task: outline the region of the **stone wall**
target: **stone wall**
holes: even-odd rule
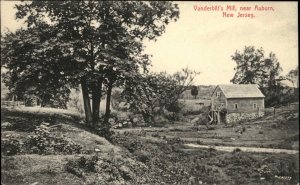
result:
[[[228,113],[226,116],[226,123],[232,123],[244,120],[249,120],[254,119],[260,117],[262,117],[264,114],[264,112],[261,111],[259,112],[242,113]]]

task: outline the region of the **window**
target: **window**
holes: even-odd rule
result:
[[[218,97],[220,97],[220,92],[217,92],[216,95]]]
[[[257,109],[257,104],[255,102],[253,105],[254,110],[255,109]]]
[[[234,105],[234,109],[238,109],[238,104],[236,102]]]

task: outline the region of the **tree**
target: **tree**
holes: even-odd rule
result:
[[[191,89],[191,95],[194,96],[195,100],[198,94],[198,90],[197,86],[192,86]]]
[[[235,84],[258,84],[263,93],[265,94],[266,98],[265,97],[266,106],[274,106],[280,104],[282,101],[282,97],[284,92],[283,87],[280,82],[286,79],[282,76],[280,76],[282,69],[275,54],[271,52],[268,57],[265,57],[263,48],[257,49],[253,46],[246,46],[243,52],[237,51],[232,56],[232,60],[236,61],[237,67],[233,69],[236,71],[236,72],[231,82]]]
[[[60,70],[56,71],[55,75],[62,73],[65,75],[59,79],[68,84],[76,86],[80,85],[82,89],[86,119],[87,124],[91,125],[99,122],[99,108],[103,90],[105,90],[107,95],[107,104],[105,116],[105,123],[108,123],[108,119],[110,114],[110,97],[113,86],[121,85],[137,76],[141,74],[141,71],[147,71],[147,67],[150,63],[147,55],[143,54],[143,47],[142,40],[147,39],[152,40],[161,35],[165,30],[165,26],[171,21],[177,19],[179,15],[178,6],[170,2],[162,2],[120,1],[116,2],[104,1],[34,1],[15,6],[18,10],[16,16],[19,19],[26,19],[28,29],[33,29],[40,33],[34,45],[33,55],[29,56],[26,60],[29,64],[29,68],[37,67],[44,68],[54,62]],[[15,57],[4,57],[7,59],[6,63],[18,63],[20,56]],[[46,62],[35,62],[44,56],[44,52],[53,54],[48,56]],[[56,58],[55,50],[59,50],[61,54],[60,58]],[[13,70],[18,69],[18,65],[8,69]],[[12,49],[12,45],[7,44],[6,47]],[[34,57],[40,58],[33,61]],[[5,55],[11,55],[7,51]],[[90,103],[90,98],[92,101],[92,107]]]
[[[266,72],[261,68],[263,67],[265,62],[264,57],[264,51],[262,48],[258,49],[255,49],[254,46],[246,46],[243,52],[237,51],[236,51],[234,55],[231,56],[233,61],[235,61],[238,67],[234,68],[236,72],[231,82],[235,84],[252,84],[256,83],[260,85],[261,87],[264,83],[264,79],[268,77],[267,76]]]
[[[123,93],[122,91],[122,96],[126,102],[130,105],[130,108],[133,112],[140,113],[144,116],[145,121],[149,122],[153,121],[154,111],[155,108],[159,108],[159,113],[163,113],[164,109],[173,112],[178,108],[178,100],[181,94],[185,91],[190,88],[192,84],[194,79],[200,73],[198,72],[190,70],[186,68],[180,71],[170,75],[165,72],[155,73],[149,73],[144,76],[140,76],[139,78],[135,78],[136,80],[126,84]]]
[[[287,74],[286,79],[290,81],[290,83],[291,81],[293,85],[290,95],[288,97],[289,103],[291,102],[295,102],[299,101],[299,77],[298,66],[294,69],[293,69]]]
[[[294,69],[293,69],[290,71],[289,72],[286,77],[287,79],[287,80],[291,81],[294,87],[299,88],[299,77],[298,66]]]
[[[20,101],[25,97],[37,96],[41,101],[41,105],[46,106],[66,108],[66,104],[68,100],[69,90],[69,86],[66,81],[67,79],[62,77],[66,76],[62,72],[72,68],[67,65],[69,61],[63,58],[63,54],[59,47],[52,45],[53,50],[42,50],[41,47],[46,48],[50,47],[48,42],[42,46],[38,46],[37,43],[40,39],[41,35],[36,29],[31,29],[25,30],[21,29],[13,33],[7,33],[1,40],[1,55],[2,67],[8,69],[6,73],[4,73],[3,78],[4,83],[8,86],[10,93],[17,96]],[[56,60],[51,60],[50,57],[55,54]],[[64,66],[59,64],[64,63]]]

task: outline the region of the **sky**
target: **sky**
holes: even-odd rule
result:
[[[206,85],[229,84],[235,73],[234,68],[237,64],[230,58],[237,50],[242,51],[245,46],[254,46],[257,48],[263,47],[266,56],[271,52],[275,53],[283,69],[282,75],[287,74],[290,70],[296,68],[298,64],[298,2],[229,2],[187,1],[175,2],[179,5],[180,13],[180,18],[166,26],[165,32],[162,36],[158,37],[156,42],[152,41],[145,41],[145,53],[151,54],[152,65],[151,70],[156,72],[165,71],[169,73],[173,73],[187,67],[201,73],[195,80],[195,85]],[[14,31],[24,25],[22,21],[16,21],[15,16],[14,1],[1,1],[1,31],[9,30]],[[256,17],[236,17],[240,13],[245,14],[252,14]],[[209,8],[213,7],[218,7],[217,11],[204,11],[203,8]],[[230,14],[234,14],[234,17],[223,17],[223,12]],[[242,11],[240,7],[251,7],[251,10],[246,11]],[[227,6],[236,6],[232,11],[226,10]],[[262,5],[266,11],[259,11],[255,7],[256,6],[261,10]]]

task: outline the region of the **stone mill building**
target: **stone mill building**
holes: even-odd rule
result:
[[[229,85],[218,85],[214,90],[211,97],[211,113],[213,120],[217,123],[231,123],[246,119],[251,119],[263,116],[264,114],[264,100],[265,96],[261,92],[256,84],[233,84]]]

